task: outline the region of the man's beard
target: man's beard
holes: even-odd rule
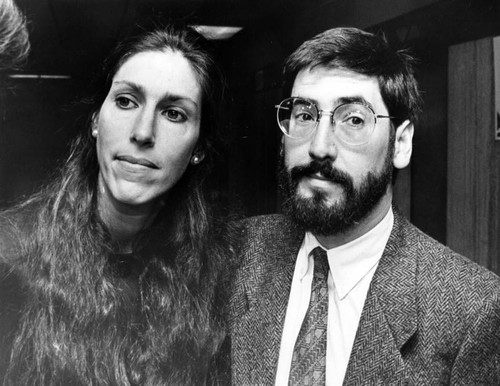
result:
[[[316,235],[325,236],[347,232],[372,212],[374,208],[386,193],[388,185],[391,183],[393,170],[392,161],[395,147],[390,146],[381,172],[377,174],[369,172],[356,190],[352,177],[348,174],[334,167],[330,159],[318,160],[313,160],[307,165],[293,167],[290,171],[286,169],[283,152],[279,160],[278,178],[280,189],[284,199],[283,204],[283,209],[292,219],[296,223],[304,229]],[[311,197],[304,197],[298,194],[297,190],[300,182],[304,177],[311,176],[319,172],[325,178],[343,188],[343,192],[334,203],[328,204],[327,194],[318,190],[314,190]]]

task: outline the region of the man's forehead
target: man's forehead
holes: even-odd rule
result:
[[[345,69],[320,67],[302,69],[297,75],[294,82],[292,90],[292,96],[298,96],[307,97],[311,99],[321,98],[322,99],[329,98],[334,100],[356,96],[362,97],[373,102],[382,101],[379,83],[377,76],[369,76]]]

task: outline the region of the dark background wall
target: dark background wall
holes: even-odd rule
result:
[[[274,106],[284,97],[281,85],[281,70],[284,59],[303,41],[328,28],[339,26],[354,26],[384,34],[396,46],[411,49],[420,60],[418,77],[424,98],[423,114],[416,127],[413,160],[407,173],[408,187],[398,199],[416,225],[442,242],[446,242],[446,181],[447,159],[447,137],[448,47],[453,44],[500,34],[500,10],[496,0],[476,0],[414,1],[410,0],[350,1],[310,0],[274,8],[254,23],[248,22],[243,30],[233,38],[218,45],[221,64],[227,76],[228,96],[224,125],[226,136],[221,186],[241,207],[245,214],[252,215],[280,211],[275,173],[280,137],[276,123]],[[76,103],[84,96],[90,73],[97,69],[100,60],[84,61],[86,53],[74,48],[64,60],[78,70],[68,79],[50,79],[12,80],[12,87],[4,99],[5,110],[0,129],[0,176],[0,206],[4,206],[36,190],[53,172],[58,162],[67,155],[69,142],[75,133],[75,120],[79,113]],[[30,27],[35,43],[31,60],[44,64],[39,58],[45,56],[37,39],[44,31],[33,22]],[[32,1],[19,2],[27,12],[45,12],[41,9],[33,11],[28,5],[38,6]],[[100,56],[104,49],[100,47],[93,55]],[[265,2],[256,2],[256,6],[265,7]],[[47,52],[45,60],[49,63],[51,53]],[[217,2],[213,2],[213,9],[217,10]],[[72,41],[69,34],[64,42]],[[99,23],[106,23],[102,16]]]
[[[75,127],[77,91],[81,86],[73,79],[55,80],[50,79],[44,80],[21,79],[10,82],[11,86],[6,92],[2,106],[2,118],[0,122],[0,171],[1,180],[0,187],[0,206],[6,206],[34,192],[39,186],[48,181],[64,157],[68,153],[70,140],[74,137],[76,132]]]
[[[447,160],[447,144],[448,46],[458,43],[500,34],[500,17],[498,5],[491,1],[443,1],[434,3],[391,19],[391,12],[397,13],[397,5],[402,6],[404,2],[375,1],[370,9],[354,9],[346,2],[330,4],[311,10],[284,10],[282,18],[256,29],[244,31],[233,40],[224,55],[234,99],[231,118],[232,140],[233,145],[229,167],[229,187],[241,198],[248,215],[275,212],[279,207],[275,173],[275,162],[279,149],[280,133],[276,123],[274,106],[283,98],[280,77],[283,61],[301,42],[328,28],[339,26],[355,26],[377,33],[383,33],[396,47],[409,48],[419,60],[417,77],[423,94],[424,104],[421,118],[417,124],[414,140],[414,150],[409,174],[411,188],[409,196],[398,197],[398,206],[409,207],[411,220],[420,228],[442,242],[446,242],[446,182],[447,164],[454,160]]]

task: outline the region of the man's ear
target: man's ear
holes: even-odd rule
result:
[[[395,168],[399,169],[403,169],[409,164],[412,152],[412,142],[414,131],[414,125],[409,120],[405,120],[401,125],[396,128],[395,142],[394,144],[395,148],[393,160],[393,164]]]

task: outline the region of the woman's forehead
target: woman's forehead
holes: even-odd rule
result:
[[[137,85],[147,92],[158,97],[165,94],[173,94],[192,99],[196,104],[201,105],[201,86],[196,73],[187,59],[179,51],[166,50],[164,51],[147,51],[138,53],[128,58],[120,67],[113,78],[113,84],[124,82],[132,83]]]

